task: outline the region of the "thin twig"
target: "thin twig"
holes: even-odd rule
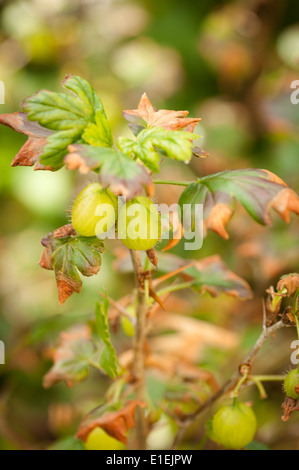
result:
[[[174,449],[180,444],[183,439],[187,429],[203,412],[207,410],[224,395],[235,387],[240,379],[240,372],[236,371],[232,376],[223,386],[202,405],[196,410],[190,414],[180,417],[180,429],[171,448]],[[264,316],[263,331],[252,349],[242,363],[251,368],[256,357],[262,347],[269,337],[273,336],[279,330],[286,327],[293,326],[280,321],[270,327],[266,327]]]

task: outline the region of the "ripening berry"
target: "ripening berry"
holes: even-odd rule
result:
[[[214,415],[212,423],[212,436],[213,440],[227,449],[234,450],[242,449],[248,445],[253,439],[257,429],[257,422],[256,417],[252,409],[248,406],[246,404],[237,402],[237,403],[230,406],[223,407]]]
[[[115,224],[117,216],[117,197],[108,189],[103,189],[99,183],[92,183],[85,187],[78,195],[73,205],[72,212],[72,223],[75,230],[81,235],[86,237],[99,236],[99,237],[110,230]]]
[[[125,448],[123,443],[107,434],[103,429],[97,427],[90,432],[84,446],[86,450],[124,450]]]
[[[130,249],[137,250],[148,250],[154,247],[160,238],[161,234],[161,217],[151,200],[145,197],[136,197],[125,204],[120,210],[118,222],[118,235],[124,245]]]
[[[299,396],[297,392],[296,394],[295,388],[299,386],[299,373],[298,369],[293,369],[295,370],[290,371],[286,377],[284,381],[284,389],[286,393],[287,396],[296,400],[299,399]]]

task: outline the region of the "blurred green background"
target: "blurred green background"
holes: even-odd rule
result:
[[[234,168],[265,168],[279,175],[289,186],[298,191],[299,107],[290,103],[291,83],[299,77],[299,12],[297,0],[189,1],[159,0],[0,0],[0,79],[5,85],[5,105],[0,105],[1,113],[18,111],[22,100],[41,88],[61,91],[60,83],[66,73],[80,74],[94,85],[103,101],[116,135],[129,133],[121,110],[135,108],[144,90],[157,108],[188,109],[191,116],[203,118],[196,132],[202,136],[202,146],[211,154],[207,160],[195,159],[188,167],[173,163],[162,166],[161,178],[193,179],[197,176]],[[105,289],[116,299],[132,287],[132,275],[113,271],[112,261],[116,258],[117,244],[111,244],[104,257],[102,270],[98,276],[84,280],[82,295],[74,295],[62,308],[58,304],[55,282],[51,273],[41,270],[38,263],[42,250],[40,239],[48,232],[66,223],[68,210],[82,185],[93,179],[62,170],[56,173],[34,172],[32,168],[10,168],[14,156],[26,138],[1,125],[0,130],[0,338],[5,342],[7,364],[0,367],[0,448],[44,448],[75,430],[79,419],[94,405],[101,401],[108,382],[96,376],[70,391],[62,384],[47,392],[41,387],[42,377],[51,364],[45,351],[56,341],[58,332],[78,321],[91,317],[99,289]],[[219,252],[231,269],[249,281],[256,297],[245,304],[224,296],[212,301],[208,296],[188,298],[188,314],[234,331],[239,335],[242,344],[238,352],[206,348],[198,360],[199,364],[213,371],[221,383],[256,339],[260,328],[261,312],[260,298],[269,284],[275,284],[281,275],[298,270],[298,223],[293,216],[289,226],[273,215],[273,227],[263,228],[252,222],[240,208],[229,225],[230,240],[226,241],[210,232],[202,249],[194,255],[199,258]],[[256,404],[261,426],[259,433],[260,440],[276,449],[299,449],[299,418],[294,416],[286,426],[280,422],[280,405],[283,400],[279,385],[269,385],[269,401]],[[274,353],[262,355],[259,367],[262,372],[282,373],[289,367],[290,343],[294,333],[282,333],[274,345]],[[177,201],[180,189],[159,187],[154,200],[171,203]],[[196,428],[186,444],[186,448],[194,448],[199,439]],[[170,307],[180,314],[180,302]],[[184,256],[180,245],[173,251]]]

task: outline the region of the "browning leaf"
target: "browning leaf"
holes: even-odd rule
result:
[[[187,276],[190,280],[194,280],[192,288],[201,293],[208,292],[214,297],[218,296],[222,292],[230,296],[239,298],[244,300],[252,298],[252,292],[250,287],[247,282],[228,269],[228,268],[218,255],[216,255],[204,259],[200,261],[195,261],[193,266],[187,269],[185,272]]]
[[[54,238],[62,238],[73,235],[76,235],[76,232],[72,225],[73,224],[67,224],[57,229],[53,232]]]
[[[292,413],[296,411],[299,411],[299,404],[295,399],[288,397],[286,397],[284,403],[282,404],[282,408],[284,412],[284,413],[281,419],[282,419],[283,422],[287,422],[291,417]]]
[[[39,163],[39,159],[47,143],[47,137],[53,134],[53,132],[43,127],[36,122],[29,121],[26,113],[20,112],[15,112],[17,113],[5,114],[0,115],[0,123],[9,127],[15,131],[28,136],[28,139],[21,149],[15,157],[10,166],[31,166],[35,165],[35,170],[53,170],[53,168],[49,166],[45,166]]]
[[[86,173],[92,170],[99,172],[99,178],[101,183],[105,186],[110,185],[110,189],[117,195],[121,195],[125,196],[129,199],[142,192],[143,188],[151,186],[151,178],[144,168],[135,161],[121,152],[109,148],[93,147],[89,145],[78,144],[69,146],[69,153],[65,158],[66,167],[70,170],[77,169],[82,173]]]
[[[188,132],[193,132],[195,127],[200,120],[197,118],[185,118],[189,113],[188,111],[158,110],[154,108],[145,92],[142,96],[137,109],[133,110],[125,110],[123,113],[124,118],[129,122],[129,126],[135,136],[143,129],[147,127],[161,127],[168,130],[178,130],[182,129]]]
[[[284,288],[286,288],[288,295],[291,296],[296,293],[296,292],[299,288],[299,274],[297,273],[293,273],[286,275],[282,276],[280,280],[277,285],[277,290],[280,291]]]
[[[62,381],[65,381],[68,387],[71,387],[76,383],[85,379],[88,374],[89,368],[89,359],[94,355],[95,347],[91,340],[91,331],[87,325],[77,325],[69,330],[61,333],[58,347],[53,350],[52,355],[54,365],[44,377],[43,381],[43,385],[45,388],[49,388]]]
[[[134,400],[131,400],[121,408],[121,404],[108,405],[98,408],[88,415],[86,419],[81,424],[77,433],[76,437],[84,441],[85,442],[90,432],[97,427],[102,428],[108,434],[114,438],[122,442],[126,445],[127,443],[127,435],[129,430],[135,426],[135,410],[137,406],[142,408],[146,408],[146,403]]]
[[[191,216],[191,227],[194,223],[195,219],[195,208],[197,204],[203,204],[204,220],[205,227],[213,230],[224,238],[228,238],[225,226],[230,219],[234,212],[235,199],[240,202],[254,220],[261,224],[271,224],[270,208],[274,208],[286,222],[290,222],[290,211],[299,214],[299,198],[295,192],[286,186],[284,182],[275,175],[265,170],[251,169],[224,171],[201,178],[196,182],[190,184],[182,194],[179,200],[179,204],[182,210],[184,205],[189,205]]]
[[[152,249],[146,251],[146,254],[150,262],[157,268],[158,264],[158,260],[155,249],[154,248],[150,248]]]
[[[59,303],[63,304],[69,296],[75,292],[80,293],[82,285],[82,281],[80,277],[79,272],[83,275],[88,277],[98,273],[101,266],[101,254],[104,250],[104,244],[96,237],[83,237],[75,235],[65,236],[62,238],[56,238],[51,232],[46,237],[42,239],[42,244],[45,248],[40,261],[40,266],[45,269],[54,270],[58,289]]]

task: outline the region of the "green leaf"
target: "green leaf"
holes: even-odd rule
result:
[[[67,152],[67,147],[75,141],[80,137],[77,130],[66,130],[53,133],[52,135],[47,138],[47,142],[43,150],[42,154],[40,158],[40,164],[47,166],[51,166],[55,170],[60,169],[63,165],[63,160]]]
[[[80,440],[73,436],[71,436],[59,440],[57,441],[49,447],[48,446],[48,450],[62,451],[69,450],[74,450],[81,451],[85,450],[84,443]]]
[[[107,119],[102,113],[98,111],[95,118],[97,124],[90,123],[85,129],[82,136],[83,140],[87,143],[94,146],[105,147],[111,147],[113,144],[113,138],[111,128]]]
[[[96,316],[96,325],[98,334],[103,342],[105,346],[101,355],[100,360],[100,365],[104,370],[111,378],[115,378],[118,374],[118,365],[117,356],[114,348],[111,342],[110,332],[109,331],[108,318],[109,302],[107,298],[97,301],[95,314]]]
[[[256,451],[258,450],[267,451],[272,450],[269,447],[264,444],[254,441],[253,440],[250,444],[245,447],[246,450]]]
[[[116,194],[125,196],[129,199],[142,192],[143,188],[151,184],[151,178],[143,167],[123,153],[109,148],[94,147],[89,145],[78,144],[69,146],[70,153],[65,157],[65,162],[68,169],[80,169],[83,173],[89,170],[100,171],[100,182],[105,186],[110,185],[110,189]]]
[[[72,94],[53,92],[46,90],[42,90],[28,98],[23,103],[23,110],[27,112],[27,116],[30,121],[37,121],[41,126],[56,132],[47,139],[47,144],[44,148],[40,160],[41,164],[52,167],[55,170],[60,168],[63,164],[63,159],[67,152],[68,145],[79,141],[85,129],[92,123],[95,125],[97,119],[100,123],[100,116],[105,120],[106,116],[101,102],[95,91],[88,82],[79,77],[67,75],[62,85],[73,93]]]
[[[131,157],[140,159],[151,171],[158,172],[159,170],[160,157],[163,156],[181,161],[187,162],[192,158],[193,140],[196,136],[191,133],[183,131],[171,131],[158,127],[143,129],[138,135],[136,140],[123,137],[120,137],[116,143],[122,152]]]
[[[130,158],[138,159],[148,168],[155,173],[159,172],[160,156],[153,148],[148,146],[141,142],[137,142],[131,139],[123,137],[119,137],[117,143],[119,149],[126,155]]]
[[[106,117],[105,111],[102,102],[99,97],[97,93],[91,85],[85,80],[78,76],[75,76],[68,74],[65,78],[62,83],[64,87],[75,93],[82,102],[85,103],[86,107],[89,107],[90,111],[95,113],[99,111]]]
[[[40,265],[46,269],[54,270],[58,289],[59,301],[62,305],[67,298],[75,292],[80,293],[82,285],[82,281],[80,277],[79,272],[83,275],[88,277],[98,273],[101,266],[101,255],[104,250],[104,244],[96,237],[69,236],[62,238],[55,238],[51,233],[41,241],[45,248],[40,261]]]
[[[204,220],[207,227],[215,231],[225,238],[229,238],[225,228],[226,224],[233,214],[235,200],[239,201],[247,211],[253,219],[262,224],[271,224],[270,208],[273,207],[282,217],[287,223],[290,218],[290,210],[299,214],[299,199],[295,192],[288,188],[283,181],[273,174],[265,170],[251,169],[236,170],[226,171],[200,178],[197,182],[191,183],[182,194],[179,200],[179,205],[183,211],[183,205],[190,205],[193,218],[194,216],[194,209],[196,204],[203,204]]]

